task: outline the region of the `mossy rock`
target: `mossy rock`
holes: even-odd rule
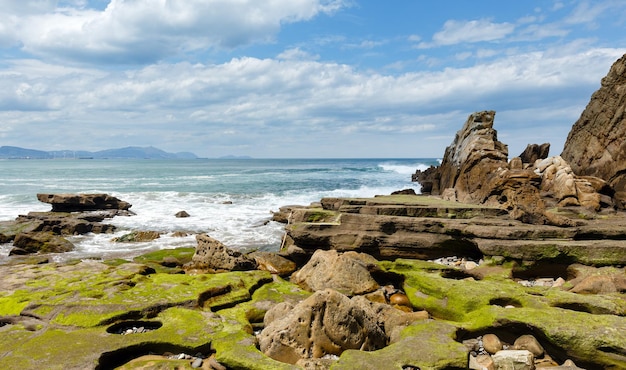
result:
[[[181,273],[185,272],[178,266],[184,265],[186,263],[190,262],[195,252],[195,248],[191,247],[180,247],[182,248],[164,249],[147,253],[133,259],[133,262],[145,264],[149,266],[159,273]],[[167,263],[168,259],[173,259],[178,262],[173,266]]]
[[[331,370],[352,369],[394,369],[401,370],[409,366],[423,370],[448,369],[462,369],[467,368],[468,354],[466,347],[460,343],[454,340],[457,328],[444,322],[430,320],[430,321],[414,323],[402,331],[402,339],[380,350],[369,352],[350,350],[344,351],[337,362],[331,366]]]
[[[483,280],[445,278],[446,266],[438,267],[426,262],[406,260],[392,262],[380,263],[384,268],[405,276],[404,289],[414,307],[426,310],[438,319],[445,320],[464,330],[479,332],[514,323],[520,327],[532,328],[539,335],[544,337],[548,346],[555,348],[565,356],[572,359],[581,367],[626,368],[626,304],[621,294],[585,296],[553,288],[541,287],[525,287],[501,276],[487,277]],[[583,313],[585,306],[590,312]]]
[[[210,337],[220,332],[222,328],[222,318],[214,314],[182,308],[171,308],[162,312],[151,320],[157,321],[163,325],[156,330],[138,334],[122,335],[107,332],[107,326],[79,328],[54,326],[33,332],[11,328],[4,330],[0,339],[0,347],[10,350],[10,356],[0,357],[0,368],[24,368],[71,369],[99,368],[114,368],[133,358],[153,352],[170,351],[209,351]]]

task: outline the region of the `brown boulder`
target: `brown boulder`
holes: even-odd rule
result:
[[[196,249],[191,261],[183,266],[187,271],[204,272],[208,272],[224,270],[231,271],[243,271],[256,269],[256,262],[252,259],[240,252],[229,249],[225,245],[205,234],[196,235],[197,244]]]
[[[292,261],[275,253],[271,252],[256,251],[249,254],[249,257],[253,258],[256,262],[259,269],[262,270],[268,271],[273,274],[276,274],[282,276],[288,275],[292,273],[296,270],[296,264]]]
[[[371,269],[376,266],[377,262],[374,258],[366,254],[349,251],[341,254],[334,250],[316,250],[308,263],[291,276],[291,281],[302,286],[307,289],[313,291],[317,291],[327,289],[333,289],[350,296],[372,292],[379,288],[379,284],[374,280],[370,273]]]
[[[128,210],[131,206],[131,204],[114,197],[107,194],[43,194],[37,194],[38,201],[51,204],[53,212],[78,212],[98,210],[108,210],[112,209],[123,210]]]
[[[275,360],[293,364],[302,359],[315,358],[320,358],[328,354],[339,355],[344,351],[350,349],[364,350],[368,351],[383,348],[387,343],[387,338],[384,332],[377,324],[377,318],[345,295],[331,289],[317,292],[290,308],[284,305],[278,305],[269,310],[264,321],[266,326],[258,336],[261,351]],[[273,314],[273,310],[279,310],[278,314]]]
[[[616,191],[615,197],[620,202],[622,207],[626,204],[626,54],[612,65],[607,75],[602,79],[600,89],[593,93],[587,106],[573,126],[567,138],[561,156],[570,164],[573,171],[579,175],[588,175],[598,177],[608,182]]]
[[[14,253],[12,254],[35,253],[39,252],[42,253],[56,253],[72,251],[74,249],[74,245],[66,239],[58,235],[56,235],[50,232],[28,232],[24,233],[18,233],[13,241],[13,246],[18,249],[19,253]]]

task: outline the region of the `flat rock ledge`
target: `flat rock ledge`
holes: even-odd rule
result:
[[[427,260],[453,256],[463,257],[477,261],[481,259],[495,257],[520,263],[581,264],[600,266],[611,265],[623,265],[626,257],[626,213],[618,211],[604,214],[591,213],[580,207],[557,207],[549,211],[576,226],[562,227],[547,225],[534,225],[511,219],[505,210],[496,207],[448,201],[436,196],[392,195],[370,198],[323,198],[320,203],[307,207],[284,207],[277,214],[276,219],[289,219],[282,254],[296,260],[305,260],[318,249],[332,249],[340,252],[353,251],[366,253],[378,259],[389,259],[403,258]]]

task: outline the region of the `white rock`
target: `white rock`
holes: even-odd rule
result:
[[[534,358],[533,354],[529,351],[525,350],[503,350],[499,351],[492,356],[493,361],[496,369],[509,370],[535,370],[534,362]]]

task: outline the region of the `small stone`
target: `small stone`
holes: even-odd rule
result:
[[[473,351],[478,351],[480,346],[479,343],[478,339],[472,338],[473,339],[468,339],[463,341],[462,343],[468,350]]]
[[[521,335],[514,343],[514,348],[517,350],[527,350],[531,352],[535,357],[540,357],[544,355],[544,349],[534,336],[530,335]]]
[[[526,350],[503,350],[496,353],[492,356],[493,361],[496,369],[525,370],[535,370],[534,361],[534,357],[532,353]]]
[[[469,261],[465,263],[465,270],[470,270],[474,269],[478,267],[478,265],[477,263],[472,261]]]
[[[178,360],[182,360],[185,359],[186,355],[187,354],[182,353],[178,355],[177,358]]]
[[[203,359],[201,358],[197,358],[192,362],[191,367],[194,368],[198,368],[202,367],[203,363]]]
[[[180,211],[175,214],[175,217],[180,218],[186,218],[191,216],[187,213],[187,212],[183,210],[184,211]]]
[[[391,295],[389,299],[390,303],[390,304],[395,305],[402,306],[411,307],[411,304],[408,298],[405,294],[401,293],[396,293]]]
[[[124,334],[133,334],[134,332],[135,331],[131,328],[130,328],[126,330],[125,330]]]
[[[468,368],[478,370],[495,370],[495,366],[493,361],[490,355],[484,354],[480,354],[476,356],[470,356],[469,361]]]
[[[498,337],[494,334],[485,334],[482,339],[483,344],[483,348],[490,354],[494,354],[503,349],[503,347],[502,343]]]
[[[553,284],[552,287],[560,287],[564,285],[566,281],[561,277],[560,277],[556,279]]]

